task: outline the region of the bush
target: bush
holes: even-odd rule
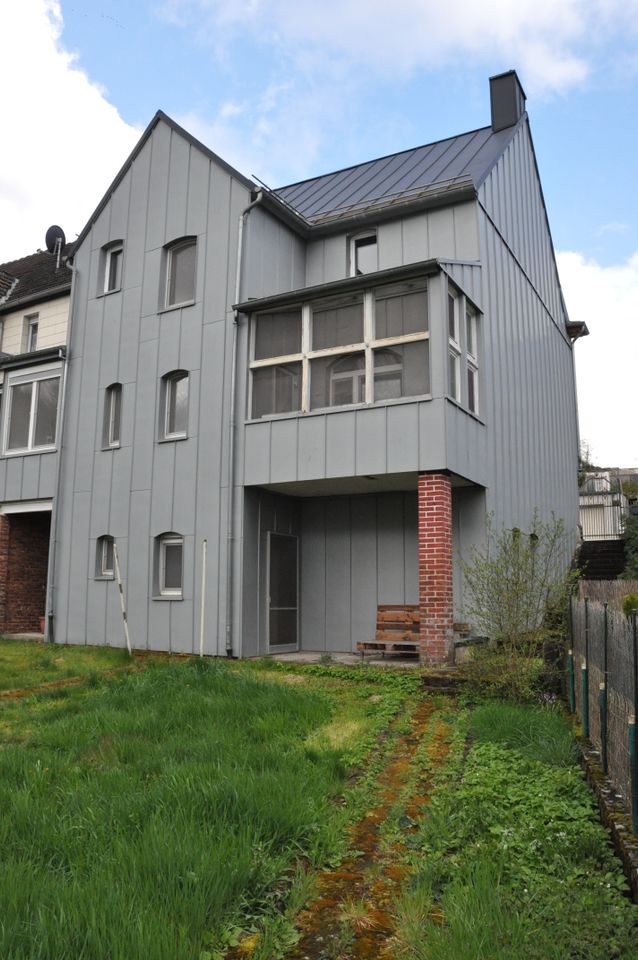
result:
[[[630,514],[624,518],[623,538],[625,550],[625,567],[622,576],[623,579],[638,579],[638,515]]]
[[[628,619],[630,619],[633,610],[638,610],[638,596],[630,593],[623,596],[622,605],[623,612]]]

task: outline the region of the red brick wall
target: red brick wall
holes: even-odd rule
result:
[[[450,479],[445,474],[420,474],[418,482],[418,543],[420,626],[420,662],[442,662],[453,657],[453,575],[452,530],[452,493]]]
[[[0,516],[0,630],[7,633],[39,632],[39,619],[45,612],[51,515],[48,511]]]

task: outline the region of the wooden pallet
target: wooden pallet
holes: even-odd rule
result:
[[[386,653],[410,653],[418,655],[419,647],[420,613],[418,605],[383,604],[378,606],[375,637],[366,641],[357,642],[357,649],[361,654],[363,660],[366,651]]]

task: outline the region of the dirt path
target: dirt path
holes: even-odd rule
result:
[[[428,801],[433,770],[443,762],[448,752],[450,728],[444,721],[433,716],[435,709],[431,700],[425,700],[418,705],[411,718],[411,729],[397,739],[391,761],[378,776],[374,805],[351,829],[351,849],[355,852],[334,869],[323,872],[318,878],[316,898],[300,913],[297,926],[301,934],[300,942],[285,956],[287,960],[392,960],[394,927],[393,904],[406,878],[404,837],[417,828],[415,823]],[[402,811],[398,821],[402,833],[383,836],[383,828],[391,812],[396,823],[397,803]],[[422,742],[426,750],[419,753],[419,763],[415,765],[415,756]]]

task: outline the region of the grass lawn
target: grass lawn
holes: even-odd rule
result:
[[[343,854],[344,825],[350,814],[347,805],[333,803],[351,766],[363,760],[408,695],[415,682],[347,682],[336,676],[271,672],[223,662],[150,663],[145,669],[100,680],[93,672],[89,684],[62,688],[0,705],[0,847],[4,866],[0,874],[0,957],[51,960],[199,960],[203,952],[214,957],[227,932],[276,907],[290,885],[293,863],[320,864]]]
[[[77,676],[86,677],[94,673],[123,666],[130,661],[126,652],[120,649],[85,646],[79,647],[46,644],[34,641],[23,641],[0,638],[0,692],[34,687],[46,683]]]

